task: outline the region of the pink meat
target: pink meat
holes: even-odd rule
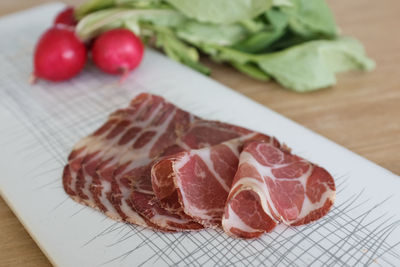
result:
[[[97,169],[99,165],[104,164],[106,154],[113,150],[120,139],[127,135],[130,129],[128,126],[136,121],[139,117],[145,111],[150,99],[150,95],[141,95],[130,103],[129,108],[118,110],[110,115],[108,121],[101,127],[91,135],[81,140],[74,148],[69,157],[69,162],[64,170],[63,181],[65,191],[72,196],[74,200],[105,212],[109,216],[117,220],[123,219],[114,208],[108,196],[98,197],[97,193],[105,188],[109,187],[109,180],[100,180],[98,176]],[[131,217],[134,218],[134,223],[146,226],[149,224],[134,211],[132,211]],[[119,152],[114,149],[115,153]]]
[[[152,123],[142,131],[138,138],[125,145],[125,150],[119,149],[118,156],[115,154],[104,170],[113,169],[112,193],[115,209],[125,211],[124,207],[132,207],[151,223],[161,229],[170,231],[189,230],[204,228],[200,224],[193,222],[192,218],[179,210],[170,209],[173,206],[177,206],[177,199],[170,199],[169,205],[162,205],[154,195],[151,183],[150,169],[156,159],[179,151],[206,146],[210,146],[220,142],[250,132],[245,129],[227,124],[200,119],[176,107],[160,98],[159,99],[162,107],[158,110],[154,109]],[[100,177],[103,170],[99,169]],[[126,220],[129,221],[129,215]]]
[[[156,196],[165,207],[175,212],[181,210],[192,218],[206,227],[218,227],[221,223],[224,208],[239,161],[239,154],[242,150],[243,144],[252,140],[263,140],[279,146],[279,143],[274,139],[268,136],[255,133],[250,133],[241,137],[230,140],[214,146],[206,147],[201,149],[185,151],[165,158],[156,163],[152,169],[152,185]],[[178,203],[181,205],[169,206],[173,198],[172,203]]]
[[[111,115],[107,123],[93,134],[79,142],[71,153],[68,164],[65,168],[63,178],[64,187],[67,193],[77,201],[100,210],[112,218],[168,231],[200,229],[201,225],[195,222],[180,209],[174,210],[170,207],[179,206],[176,198],[171,198],[168,206],[162,206],[154,195],[151,183],[150,169],[153,164],[159,157],[164,157],[185,150],[213,145],[249,133],[246,129],[219,122],[203,120],[177,108],[160,97],[148,94],[141,94],[133,100],[127,109],[120,110]]]
[[[256,237],[265,232],[271,231],[277,224],[281,222],[287,225],[302,225],[323,217],[329,210],[333,204],[335,197],[335,185],[332,176],[324,169],[297,156],[292,154],[288,151],[264,142],[250,142],[244,149],[240,156],[239,164],[225,208],[222,225],[226,233],[237,237],[248,238]]]
[[[168,215],[172,219],[176,220],[175,215],[164,212],[164,216],[150,216],[151,212],[143,208],[143,204],[138,210],[136,203],[132,201],[131,197],[135,192],[138,195],[146,195],[146,198],[138,198],[142,204],[143,199],[148,200],[153,198],[153,195],[149,178],[150,168],[154,159],[158,157],[165,149],[175,142],[174,132],[175,128],[170,127],[171,124],[186,123],[185,120],[183,122],[176,117],[177,108],[160,97],[149,95],[144,95],[150,98],[143,111],[138,118],[129,125],[129,129],[115,144],[112,148],[105,152],[101,163],[97,166],[96,171],[100,190],[94,195],[104,203],[108,199],[112,206],[111,209],[115,210],[123,220],[136,224],[137,219],[135,216],[137,211],[146,222],[156,228],[167,231],[172,231],[189,228],[190,229],[201,228],[196,224],[190,223],[190,219],[184,218],[180,221],[183,226],[177,227],[169,227]],[[152,202],[145,206],[147,208],[153,207],[157,212],[163,208],[157,208],[158,203]],[[166,134],[168,138],[164,138]]]
[[[102,211],[111,218],[167,231],[197,230],[205,227],[218,227],[221,223],[228,234],[239,237],[251,238],[270,231],[280,222],[290,225],[301,225],[317,219],[325,215],[332,205],[335,197],[335,187],[333,179],[324,169],[292,154],[280,146],[276,139],[239,127],[220,122],[204,120],[178,108],[160,97],[149,94],[141,94],[131,101],[129,107],[116,111],[109,116],[108,121],[95,132],[77,143],[69,157],[63,173],[63,183],[65,191],[76,201]]]

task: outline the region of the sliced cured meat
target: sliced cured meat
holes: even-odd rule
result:
[[[247,129],[229,124],[216,121],[203,120],[196,117],[190,126],[186,131],[182,131],[182,133],[178,141],[179,145],[187,149],[195,149],[212,146],[235,138],[249,134],[254,133],[254,132]]]
[[[178,108],[160,97],[148,94],[141,94],[131,101],[127,108],[118,110],[110,115],[106,123],[95,132],[78,143],[70,154],[63,173],[63,183],[65,190],[74,200],[102,211],[111,218],[167,231],[197,230],[205,227],[217,227],[222,223],[224,230],[231,235],[248,238],[270,231],[280,222],[290,225],[304,224],[324,216],[332,206],[335,195],[335,186],[332,178],[324,169],[290,153],[273,138],[236,126],[220,122],[204,120]]]
[[[63,181],[65,190],[77,201],[87,205],[101,210],[113,219],[124,220],[137,224],[157,227],[145,217],[139,215],[130,201],[132,179],[143,176],[142,172],[149,169],[149,165],[152,161],[151,157],[163,150],[165,144],[157,144],[154,149],[150,151],[149,147],[143,147],[154,137],[153,133],[159,132],[160,138],[155,138],[153,142],[164,140],[170,136],[163,136],[164,129],[155,129],[160,125],[165,128],[165,115],[176,108],[159,97],[147,94],[141,94],[133,100],[128,108],[113,113],[105,124],[93,134],[79,142],[71,153],[69,159],[69,164],[65,167]],[[133,166],[124,165],[128,160],[138,167],[133,170],[128,168]],[[171,230],[160,227],[157,228],[164,230]],[[133,157],[127,159],[132,153]],[[129,176],[133,172],[133,177]],[[117,182],[115,176],[119,179]],[[174,143],[176,138],[173,138]]]
[[[150,100],[150,95],[141,95],[133,100],[128,108],[124,109],[118,110],[110,115],[108,121],[101,127],[91,135],[83,139],[74,148],[69,157],[69,162],[64,170],[63,180],[64,188],[76,201],[101,210],[114,219],[121,220],[121,218],[117,212],[113,210],[113,206],[107,198],[99,200],[93,192],[108,186],[107,184],[97,184],[98,176],[96,170],[97,166],[102,163],[105,152],[112,148],[118,140],[128,132],[130,124],[135,121],[145,112],[147,104]],[[142,225],[148,225],[137,213],[131,215],[135,218],[135,223]]]
[[[161,157],[173,154],[179,151],[213,145],[251,132],[247,129],[219,122],[203,120],[184,111],[167,102],[160,97],[148,94],[141,94],[133,100],[127,109],[120,110],[111,115],[107,123],[93,134],[77,144],[69,158],[69,163],[65,168],[63,180],[65,190],[77,201],[101,210],[112,218],[154,227],[162,230],[171,231],[193,229],[199,229],[203,227],[196,223],[180,210],[173,211],[164,209],[154,195],[151,183],[150,171],[154,161]],[[176,199],[171,198],[170,206],[179,206]]]
[[[183,207],[183,212],[192,217],[197,221],[207,227],[218,226],[223,212],[223,208],[237,167],[239,154],[239,142],[234,142],[228,142],[213,146],[201,149],[182,152],[162,160],[153,166],[152,173],[154,187],[153,187],[158,199],[163,202],[163,206],[167,208],[170,204],[171,196],[177,194],[173,203],[178,204],[172,207],[176,213]],[[176,200],[177,196],[182,206]]]
[[[108,121],[95,132],[91,135],[83,139],[76,144],[73,149],[68,158],[68,164],[65,166],[63,176],[63,185],[66,192],[75,199],[79,199],[78,194],[75,189],[76,189],[77,174],[80,169],[85,158],[89,157],[95,154],[94,149],[95,151],[96,142],[98,139],[105,138],[120,120],[120,118],[111,114]]]
[[[99,129],[92,134],[78,142],[73,149],[68,158],[68,163],[64,169],[64,173],[63,182],[65,190],[71,195],[76,196],[76,198],[82,198],[83,202],[89,197],[82,194],[81,190],[76,190],[78,186],[78,174],[80,171],[83,164],[96,157],[99,151],[103,149],[99,140],[112,139],[116,134],[116,129],[120,128],[119,124],[123,121],[126,114],[135,112],[133,108],[129,107],[126,109],[118,110],[110,115],[106,123],[102,125]]]
[[[276,224],[281,222],[287,225],[302,225],[318,219],[327,213],[333,204],[335,197],[335,186],[333,178],[326,170],[299,157],[292,154],[286,149],[280,149],[270,144],[263,142],[251,142],[245,147],[240,156],[239,166],[232,185],[225,208],[222,224],[224,229],[228,234],[239,237],[250,238],[258,236],[264,232],[272,231]]]
[[[157,223],[152,227],[167,231],[175,231],[194,230],[198,230],[203,228],[203,226],[195,222],[189,217],[182,214],[176,213],[172,213],[161,206],[158,201],[153,195],[139,192],[136,192],[130,196],[135,209],[146,218],[153,223]]]
[[[224,208],[239,161],[239,154],[242,150],[243,144],[252,140],[263,140],[279,147],[279,143],[274,139],[268,136],[255,133],[251,133],[213,146],[206,147],[201,149],[185,151],[165,158],[156,163],[152,169],[152,182],[154,193],[167,210],[171,202],[180,204],[169,208],[176,212],[182,209],[184,213],[188,215],[206,227],[218,227],[221,223]],[[170,199],[179,199],[173,201]]]
[[[141,174],[129,174],[132,170],[136,171],[138,162],[144,158],[139,159],[137,151],[130,149],[124,157],[129,160],[120,165],[124,168],[123,174],[117,176],[115,181],[119,181],[119,177],[123,177],[130,176],[130,180],[135,180],[132,184],[131,204],[145,217],[153,223],[167,229],[172,230],[201,229],[202,225],[195,223],[189,214],[185,214],[181,208],[176,197],[172,197],[162,203],[155,197],[151,182],[151,167],[155,161],[162,157],[181,151],[211,146],[219,143],[252,132],[243,128],[223,123],[203,120],[179,109],[175,109],[175,113],[171,113],[170,120],[166,119],[162,121],[166,125],[163,130],[157,132],[159,135],[149,141],[151,145],[144,149],[151,152],[145,158],[149,163],[149,168],[143,169]],[[145,210],[142,200],[146,194],[150,203]],[[121,184],[115,188],[122,188]]]
[[[156,221],[161,216],[154,216],[154,218],[148,218],[147,216],[151,212],[143,212],[139,217],[138,212],[142,213],[143,205],[137,210],[135,204],[131,203],[130,196],[134,190],[132,188],[140,188],[146,194],[151,196],[144,199],[151,199],[152,197],[150,178],[146,189],[146,181],[141,177],[146,177],[146,172],[150,173],[149,169],[154,157],[163,151],[165,146],[169,145],[167,140],[165,143],[155,145],[158,141],[166,139],[164,135],[167,131],[168,126],[173,118],[177,108],[171,104],[166,102],[160,97],[144,94],[131,101],[141,103],[141,108],[133,119],[123,125],[123,127],[119,127],[120,131],[112,139],[102,140],[97,140],[97,144],[103,149],[96,154],[96,161],[92,161],[87,164],[82,164],[82,177],[85,187],[89,188],[95,202],[99,208],[109,216],[113,218],[119,218],[129,222],[143,225],[144,224],[166,231],[172,231],[177,230],[175,226],[177,224],[176,215],[170,214],[171,220],[174,219],[174,228],[161,224]],[[189,223],[189,219],[181,220],[183,226],[178,229],[196,229],[202,227],[194,223]],[[153,203],[145,207],[155,206],[157,203]],[[164,219],[169,215],[163,211]],[[154,208],[157,212],[161,212],[161,209]]]
[[[164,125],[158,123],[160,120],[160,114],[165,114],[169,108],[163,99],[159,97],[146,94],[148,100],[139,116],[127,126],[127,130],[116,139],[112,146],[104,150],[101,160],[96,168],[96,177],[92,186],[94,198],[101,203],[107,203],[112,206],[108,210],[119,215],[122,219],[131,223],[137,223],[137,211],[130,201],[130,197],[133,184],[138,177],[142,176],[144,172],[152,161],[149,157],[149,148],[145,146],[157,132],[162,132]],[[149,224],[155,227],[156,225],[145,217],[141,216]],[[143,97],[138,99],[137,96],[136,101],[143,101]],[[161,227],[157,227],[163,230],[171,230]]]
[[[177,141],[176,144],[166,149],[161,158],[164,158],[169,155],[173,155],[183,151],[188,151],[192,149],[196,149],[213,146],[222,142],[255,133],[244,128],[224,123],[213,121],[202,120],[198,118],[195,118],[186,130],[181,132]],[[182,213],[183,211],[178,199],[178,194],[175,188],[172,180],[164,179],[164,181],[159,180],[159,183],[164,183],[156,187],[157,192],[156,196],[160,199],[162,199],[161,204],[164,208],[174,213]],[[167,169],[165,170],[159,170],[158,173],[159,177],[168,177],[169,173],[166,173]]]

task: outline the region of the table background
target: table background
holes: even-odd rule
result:
[[[265,83],[256,81],[241,74],[227,66],[216,65],[206,60],[203,61],[213,69],[212,78],[301,124],[395,173],[400,175],[400,35],[398,31],[400,24],[398,13],[400,9],[400,2],[395,0],[370,1],[356,0],[351,1],[341,0],[328,0],[343,34],[351,35],[357,38],[365,45],[368,55],[376,61],[377,67],[375,71],[368,73],[348,73],[339,75],[338,84],[331,88],[315,92],[304,94],[295,93],[284,89],[275,83]],[[50,266],[49,262],[2,199],[0,197],[0,266]],[[40,0],[8,1],[0,1],[0,15],[4,15],[50,1]],[[63,0],[70,4],[77,4],[83,2],[78,0]]]

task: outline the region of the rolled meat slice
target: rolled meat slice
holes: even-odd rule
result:
[[[152,180],[153,190],[156,196],[164,207],[176,211],[181,210],[198,222],[206,227],[220,227],[226,201],[239,163],[239,156],[244,144],[253,140],[262,140],[278,147],[279,143],[274,139],[268,136],[253,132],[249,134],[227,141],[217,145],[200,149],[194,149],[182,152],[163,159],[157,162],[152,168]],[[170,203],[180,204],[174,206]]]
[[[291,154],[286,148],[280,148],[264,142],[251,142],[245,147],[240,156],[238,171],[235,176],[226,204],[222,224],[224,230],[230,235],[243,238],[253,238],[270,231],[279,223],[283,223],[287,225],[302,225],[316,220],[327,214],[333,204],[335,197],[335,184],[331,175],[324,169],[298,156]]]

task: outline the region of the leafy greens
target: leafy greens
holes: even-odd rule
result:
[[[374,62],[366,57],[362,45],[355,39],[338,36],[338,31],[331,11],[324,0],[145,0],[90,0],[79,7],[76,11],[76,15],[80,20],[76,30],[78,35],[84,40],[89,40],[104,31],[114,28],[125,27],[140,35],[144,41],[162,49],[171,58],[208,75],[211,71],[199,62],[199,52],[207,55],[217,62],[226,62],[241,72],[260,80],[266,81],[272,78],[287,88],[300,92],[305,92],[327,87],[336,84],[335,73],[352,70],[370,70],[374,68]]]

